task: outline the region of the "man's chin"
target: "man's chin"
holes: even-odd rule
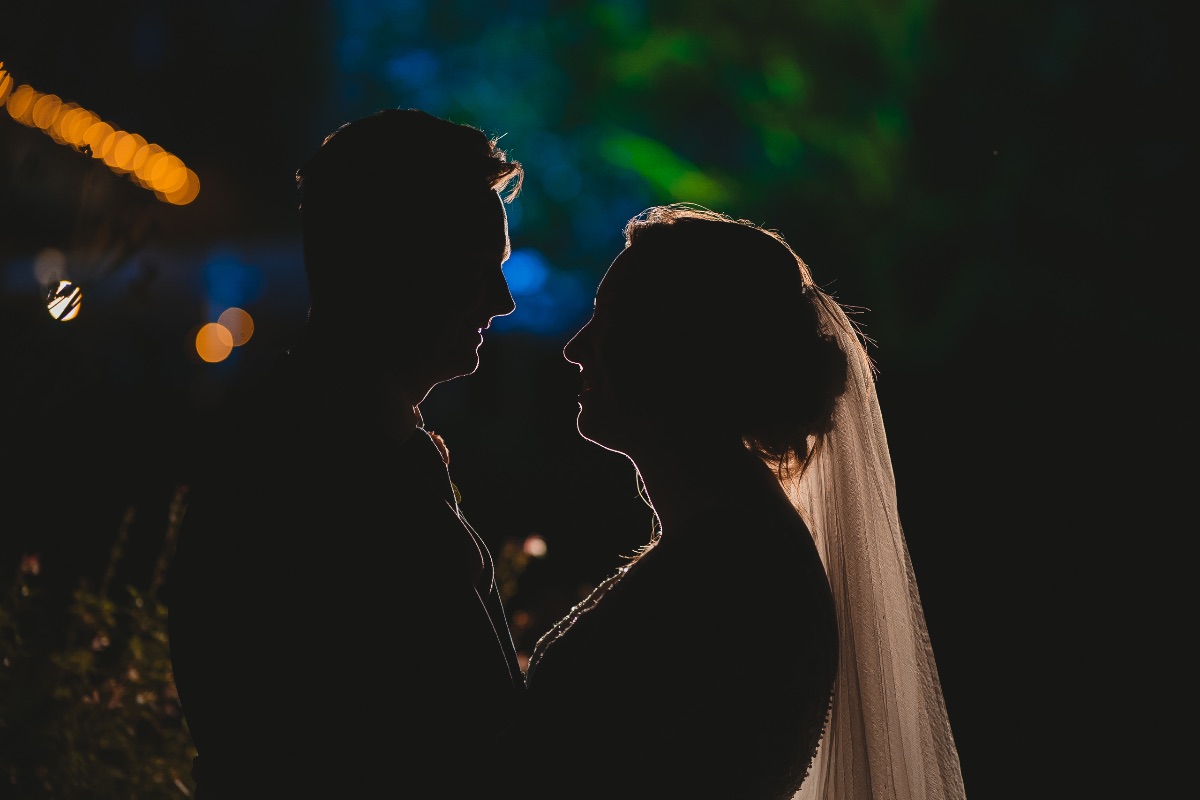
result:
[[[480,359],[477,353],[472,358],[463,360],[457,364],[453,365],[447,364],[445,369],[440,371],[441,376],[437,382],[442,383],[459,378],[468,376],[476,372],[480,365]]]

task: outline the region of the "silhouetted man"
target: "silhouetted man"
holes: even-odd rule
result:
[[[515,310],[501,267],[510,252],[505,204],[519,192],[524,171],[481,131],[415,110],[393,109],[351,122],[334,131],[297,174],[310,310],[301,340],[282,357],[251,403],[228,416],[233,423],[214,443],[193,484],[171,576],[169,625],[175,681],[198,756],[194,770],[199,800],[232,798],[404,796],[419,788],[422,796],[466,797],[488,784],[490,757],[524,685],[487,548],[459,512],[438,440],[425,431],[418,407],[436,384],[475,372],[483,336],[492,319]]]

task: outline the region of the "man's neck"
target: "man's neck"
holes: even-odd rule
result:
[[[309,339],[301,348],[303,360],[312,380],[324,383],[326,389],[336,387],[334,391],[346,393],[346,398],[361,410],[363,422],[375,426],[396,442],[402,444],[410,438],[417,427],[423,427],[424,422],[418,406],[428,391],[418,397],[402,376],[378,368],[379,360],[346,355],[355,351],[333,347]]]
[[[385,429],[390,437],[402,445],[413,435],[416,428],[424,426],[424,421],[419,408],[407,391],[401,387],[398,381],[386,380],[382,405]]]

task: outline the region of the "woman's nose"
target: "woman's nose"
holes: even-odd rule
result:
[[[569,362],[582,367],[580,358],[582,351],[586,344],[587,332],[589,326],[585,325],[566,344],[563,349],[564,358]]]

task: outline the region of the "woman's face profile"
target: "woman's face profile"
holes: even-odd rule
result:
[[[609,449],[624,452],[624,443],[635,437],[642,437],[664,421],[664,416],[688,402],[688,395],[696,390],[694,382],[677,368],[688,339],[687,325],[679,323],[680,309],[674,307],[683,301],[665,289],[658,264],[651,264],[647,255],[632,245],[621,252],[609,267],[597,290],[593,316],[564,347],[564,358],[580,367],[580,388],[577,427],[583,437]]]

